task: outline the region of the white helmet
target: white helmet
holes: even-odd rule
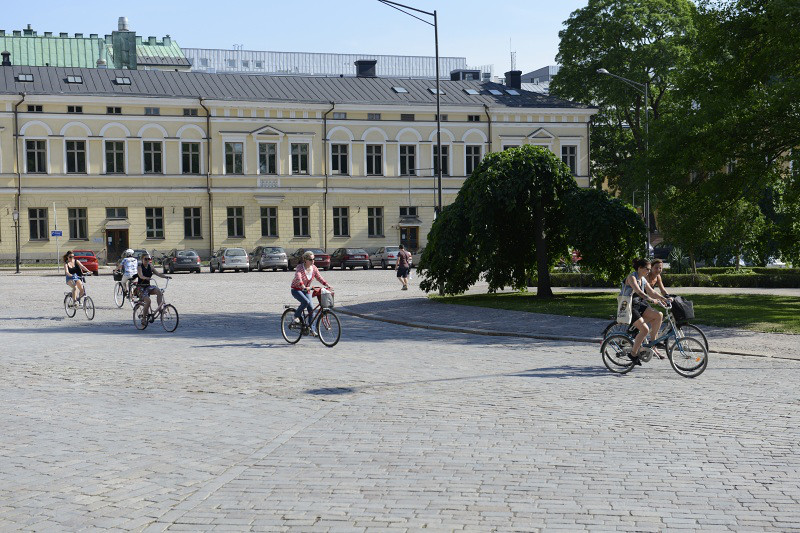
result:
[[[134,251],[131,249],[126,249],[123,254],[125,258],[126,257],[131,257],[134,255]]]

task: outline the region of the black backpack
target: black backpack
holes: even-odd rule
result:
[[[672,313],[678,325],[684,324],[695,318],[694,310],[692,301],[687,300],[680,296],[676,296],[672,302]]]

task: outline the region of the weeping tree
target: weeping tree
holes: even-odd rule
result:
[[[585,192],[578,188],[568,167],[547,149],[528,145],[488,155],[465,182],[454,203],[446,207],[434,223],[428,237],[428,243],[419,264],[420,286],[427,291],[435,290],[449,294],[463,293],[482,276],[488,283],[490,292],[507,287],[525,291],[530,279],[536,279],[538,297],[552,297],[549,271],[556,261],[567,254],[570,247],[579,244],[588,264],[597,268],[601,276],[619,276],[642,243],[643,226],[633,210],[600,191]],[[594,225],[607,231],[591,231],[586,225]]]

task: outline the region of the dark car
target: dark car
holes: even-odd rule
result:
[[[309,251],[313,253],[315,257],[314,263],[320,270],[330,270],[330,255],[326,254],[322,249],[316,248],[300,248],[288,257],[288,267],[291,269],[295,269],[298,264],[302,263],[302,257],[305,252]]]
[[[73,250],[73,254],[76,260],[83,264],[83,266],[93,273],[91,275],[98,275],[99,266],[97,258],[94,252],[90,250]]]
[[[201,261],[199,255],[193,250],[181,250],[173,249],[161,258],[161,263],[164,273],[173,273],[177,271],[184,271],[200,273],[201,269]]]
[[[340,248],[335,250],[330,259],[330,265],[332,269],[337,266],[343,269],[348,268],[352,269],[356,267],[360,267],[364,269],[368,269],[370,264],[368,254],[364,249],[358,248]]]
[[[275,271],[279,269],[286,271],[289,269],[287,254],[283,248],[275,246],[258,246],[250,253],[250,260],[251,268],[260,271],[271,268]]]

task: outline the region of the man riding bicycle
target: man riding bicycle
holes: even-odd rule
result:
[[[321,276],[318,269],[314,264],[314,255],[312,251],[307,251],[302,255],[303,263],[298,265],[296,269],[294,278],[291,285],[291,295],[301,303],[295,311],[294,323],[299,323],[303,320],[301,318],[304,309],[308,309],[310,319],[313,309],[311,289],[310,286],[314,279],[320,281],[326,288],[330,289],[330,286]],[[307,324],[311,329],[311,323]]]
[[[138,267],[138,277],[137,286],[140,291],[142,300],[146,305],[146,310],[150,311],[151,305],[150,294],[156,294],[159,308],[163,306],[163,292],[156,286],[151,286],[150,281],[153,275],[166,279],[172,278],[159,273],[153,268],[151,255],[142,255],[142,263]]]
[[[123,274],[121,281],[126,290],[130,295],[132,282],[138,275],[138,262],[134,255],[134,251],[131,249],[127,249],[123,254],[123,258],[119,261],[118,266]]]

